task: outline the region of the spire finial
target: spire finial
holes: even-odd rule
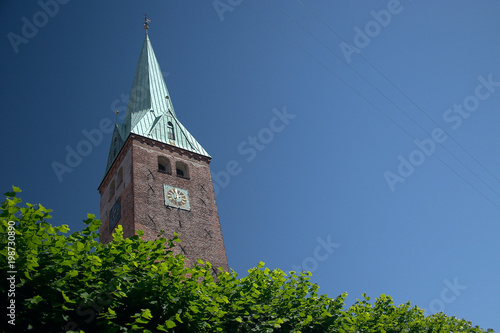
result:
[[[148,34],[149,24],[152,21],[148,19],[147,14],[144,14],[144,28],[146,32],[146,36]]]

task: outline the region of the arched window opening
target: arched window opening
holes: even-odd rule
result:
[[[169,121],[167,125],[167,127],[168,139],[173,140],[175,140],[175,136],[174,129],[172,122]]]
[[[158,171],[164,173],[171,174],[170,163],[169,159],[163,156],[159,156],[158,159]]]
[[[176,176],[184,178],[189,179],[189,172],[188,168],[186,164],[182,162],[176,162]]]

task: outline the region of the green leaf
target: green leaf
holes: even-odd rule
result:
[[[165,320],[165,326],[168,328],[166,329],[170,329],[176,327],[176,323],[175,322],[171,320],[167,320],[166,322]]]
[[[148,309],[144,309],[141,315],[144,318],[149,320],[150,319],[153,317],[150,310]]]
[[[63,233],[68,233],[66,232],[70,231],[70,229],[68,225],[64,224],[65,225],[61,225],[59,228],[59,231]]]
[[[167,332],[167,327],[166,329],[165,325],[160,325],[160,324],[155,328],[158,330]]]
[[[66,301],[64,302],[71,303],[76,303],[75,301],[71,301],[66,295],[64,292],[65,291],[60,292],[62,293],[63,299]]]
[[[36,296],[30,299],[27,299],[30,303],[35,304],[37,304],[43,300],[43,298],[39,295]]]
[[[85,249],[84,243],[83,245],[81,242],[77,242],[76,245],[77,251],[81,252],[82,251]]]

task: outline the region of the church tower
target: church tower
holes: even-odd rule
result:
[[[113,229],[118,225],[122,225],[125,237],[134,236],[138,230],[144,230],[144,239],[153,240],[163,228],[166,232],[165,238],[172,237],[174,232],[178,233],[182,242],[176,246],[175,252],[183,254],[193,264],[198,258],[211,262],[213,267],[221,267],[228,271],[227,259],[219,219],[209,165],[211,157],[182,124],[177,117],[167,88],[149,38],[146,33],[134,79],[124,123],[116,123],[114,129],[104,178],[98,189],[100,194],[101,242],[106,243],[112,240]]]

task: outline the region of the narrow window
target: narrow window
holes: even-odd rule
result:
[[[123,168],[120,168],[118,172],[117,180],[117,184],[118,186],[122,183],[123,179]]]
[[[164,173],[171,174],[170,163],[169,159],[163,156],[159,156],[158,159],[158,171]]]
[[[180,177],[189,179],[189,173],[188,168],[186,164],[182,162],[176,162],[176,175]]]
[[[167,127],[168,139],[173,140],[175,140],[175,136],[173,124],[170,122],[168,122]]]
[[[109,191],[110,193],[110,199],[114,196],[115,192],[115,180],[113,180],[110,185]]]
[[[115,227],[121,217],[121,197],[117,197],[119,198],[115,201],[115,203],[109,212],[109,231],[112,232],[114,227]]]

